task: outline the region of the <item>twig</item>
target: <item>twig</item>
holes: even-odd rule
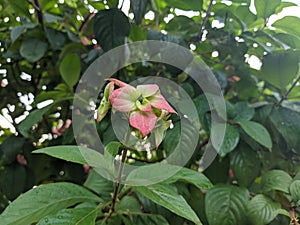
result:
[[[29,0],[26,1],[31,4],[33,6],[37,13],[38,20],[42,28],[43,30],[44,28],[43,16],[42,9],[38,0],[33,0],[33,2]]]
[[[278,105],[280,105],[283,101],[287,99],[287,98],[290,93],[300,80],[300,74],[298,77],[286,93],[285,93],[277,104]]]
[[[210,15],[211,10],[213,3],[214,0],[210,0],[209,6],[208,7],[206,11],[206,15],[202,21],[202,22],[200,26],[200,31],[198,36],[200,41],[202,40],[203,32],[204,32],[206,23]]]

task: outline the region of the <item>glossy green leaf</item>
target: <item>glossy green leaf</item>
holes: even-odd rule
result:
[[[282,107],[278,107],[273,109],[271,114],[269,118],[273,125],[286,141],[289,148],[293,151],[297,153],[300,153],[300,148],[299,150],[300,142],[299,136],[300,130],[300,115],[296,112],[290,109]]]
[[[257,12],[257,16],[266,19],[273,14],[278,6],[280,5],[281,1],[282,0],[255,0],[254,3]]]
[[[289,188],[289,191],[292,197],[292,198],[295,202],[300,201],[300,180],[296,180],[292,182]]]
[[[255,151],[245,144],[240,144],[235,151],[233,151],[230,155],[230,162],[234,175],[234,176],[237,180],[239,184],[239,185],[247,187],[252,184],[252,183],[256,177],[260,174],[261,167],[258,155]]]
[[[109,50],[125,43],[125,36],[129,36],[130,30],[130,25],[127,16],[120,10],[116,8],[111,8],[113,9],[103,10],[99,11],[94,18],[94,30],[96,38],[98,42],[101,46],[104,51],[108,51]]]
[[[141,194],[156,203],[168,209],[174,213],[191,221],[198,225],[202,224],[199,219],[195,213],[182,196],[173,191],[172,190],[169,186],[160,184],[155,185],[135,187],[134,189]]]
[[[96,208],[76,208],[64,209],[54,214],[48,215],[41,220],[40,221],[37,225],[50,225],[48,224],[55,225],[64,225],[68,224],[81,225],[94,225],[97,214],[100,209],[98,207]]]
[[[81,70],[80,59],[78,55],[79,54],[73,53],[69,54],[67,54],[63,59],[59,67],[59,70],[61,75],[63,79],[66,83],[71,88],[77,83],[80,75]]]
[[[63,209],[78,203],[87,201],[92,202],[101,202],[102,200],[98,197],[87,190],[81,186],[70,183],[63,183],[55,183],[44,185],[39,186],[29,191],[17,198],[14,202],[10,204],[0,216],[0,221],[4,224],[8,225],[17,224],[29,224],[37,222],[45,216],[50,214],[55,213]]]
[[[279,20],[278,20],[271,25],[276,28],[284,31],[288,34],[291,34],[297,36],[295,37],[300,37],[300,18],[295,16],[287,16],[283,18]]]
[[[30,137],[30,133],[32,126],[39,122],[42,118],[45,113],[50,110],[53,105],[51,104],[41,109],[36,109],[30,112],[30,113],[18,126],[18,128],[21,134],[25,137]]]
[[[250,121],[238,121],[238,123],[247,134],[256,141],[260,144],[270,149],[272,146],[272,141],[269,133],[266,128],[262,125],[256,122]]]
[[[203,2],[202,0],[191,0],[187,1],[175,0],[165,0],[168,6],[184,10],[189,10],[200,11],[202,10]]]
[[[20,47],[20,53],[22,57],[23,57],[30,62],[33,63],[39,60],[44,56],[46,52],[48,47],[47,43],[44,42],[40,40],[33,38],[29,39],[27,39],[22,41],[22,43]]]
[[[237,145],[239,141],[240,136],[238,131],[235,127],[228,124],[226,126],[225,135],[223,141],[223,142],[220,149],[219,148],[218,154],[222,157],[226,156],[227,154],[233,150],[234,150]],[[217,137],[216,139],[218,139]]]
[[[176,173],[176,174],[165,181],[163,182],[168,183],[173,183],[179,181],[193,184],[194,185],[198,188],[201,189],[208,189],[212,187],[212,185],[208,178],[204,175],[201,173],[191,169],[186,168],[182,168],[181,170]]]
[[[246,224],[246,219],[247,205],[249,201],[250,196],[248,191],[244,188],[226,185],[217,185],[210,189],[207,193],[205,197],[205,210],[207,218],[209,224],[220,224],[224,225],[241,224]]]
[[[260,194],[258,194],[252,199],[248,205],[247,209],[248,211],[247,216],[248,214],[248,219],[253,223],[251,224],[260,225],[264,225],[269,223],[273,220],[274,220],[278,213],[278,211],[281,207],[279,203],[273,201],[269,198],[264,195]]]
[[[134,19],[136,24],[140,25],[145,14],[148,3],[148,0],[140,0],[138,1],[130,1],[130,8],[131,10],[134,14]]]
[[[289,187],[292,181],[292,179],[289,174],[282,170],[271,170],[262,176],[261,185],[262,189],[264,192],[268,192],[274,190],[283,191],[281,192],[289,193]]]
[[[235,104],[233,109],[236,116],[234,118],[235,121],[242,120],[251,120],[253,118],[255,111],[253,107],[249,106],[250,105],[246,102],[239,102]]]

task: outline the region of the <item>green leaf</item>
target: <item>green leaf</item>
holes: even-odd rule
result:
[[[136,24],[138,25],[141,24],[143,18],[145,14],[148,2],[148,0],[141,0],[137,1],[131,0],[130,3],[130,8],[134,15],[134,19]]]
[[[25,58],[27,60],[32,63],[37,61],[41,59],[45,54],[47,50],[48,45],[44,42],[34,38],[30,38],[32,39],[27,39],[23,41],[20,47],[20,52],[21,56]]]
[[[274,220],[278,213],[276,212],[281,208],[280,203],[278,203],[273,201],[269,198],[264,195],[260,194],[258,194],[252,199],[248,205],[248,219],[253,223],[251,224],[260,225],[264,225],[269,223],[273,220]]]
[[[50,225],[48,224],[55,225],[64,225],[68,224],[81,225],[94,225],[97,214],[99,210],[99,206],[95,208],[76,208],[66,209],[62,210],[55,214],[48,215],[41,220],[40,221],[37,225]]]
[[[123,222],[124,220],[125,225],[145,225],[143,224],[150,225],[169,225],[168,221],[161,215],[151,214],[140,213],[130,212],[128,217],[122,216]]]
[[[93,202],[101,202],[102,200],[97,196],[93,194],[81,186],[70,183],[55,183],[44,185],[39,186],[27,192],[19,197],[6,208],[4,212],[0,215],[0,219],[1,223],[8,225],[19,224],[29,224],[37,222],[45,216],[60,211],[60,210],[81,202],[89,201]]]
[[[255,178],[259,175],[261,170],[261,166],[259,162],[259,158],[257,153],[247,145],[245,144],[240,144],[235,151],[233,151],[230,155],[230,162],[234,175],[238,181],[239,185],[247,187],[251,185]]]
[[[94,18],[94,31],[96,38],[98,42],[101,46],[104,51],[107,51],[125,43],[125,37],[130,34],[130,25],[127,16],[120,10],[116,8],[111,8],[113,9],[103,10],[99,11]]]
[[[48,147],[40,149],[33,151],[33,153],[40,153],[49,155],[53,157],[80,164],[85,164],[96,168],[101,166],[102,167],[108,166],[107,159],[105,159],[103,155],[99,153],[95,150],[85,147],[81,146],[65,145],[66,146],[60,145],[62,146],[56,146]]]
[[[113,157],[114,157],[119,153],[120,147],[123,145],[119,142],[113,141],[111,142],[105,146],[105,153],[103,154],[109,154]]]
[[[265,56],[264,57],[262,61],[263,64],[260,72],[258,72],[256,76],[261,79],[264,80],[278,88],[285,90],[286,86],[292,82],[296,76],[298,72],[298,67],[299,57],[297,57],[297,53],[291,50],[287,50],[285,51],[279,51],[273,52]]]
[[[262,189],[264,192],[268,192],[274,190],[283,191],[281,192],[289,193],[289,187],[292,181],[292,179],[289,174],[282,170],[271,170],[262,176],[261,185]]]
[[[100,197],[106,201],[112,200],[111,199],[111,194],[113,193],[114,189],[114,187],[113,182],[100,175],[100,174],[93,169],[89,172],[88,178],[83,185],[89,189],[100,195]]]
[[[124,196],[121,200],[121,201],[116,204],[116,212],[121,214],[122,213],[128,213],[130,214],[136,212],[141,213],[141,206],[139,202],[135,197],[131,196]]]
[[[281,1],[282,0],[255,0],[254,3],[257,12],[257,16],[262,18],[266,19],[273,14],[278,6],[280,5]]]
[[[300,37],[300,18],[295,16],[286,16],[279,20],[278,20],[271,25],[276,28],[286,32],[287,34],[291,34],[297,37]]]
[[[200,11],[202,10],[203,2],[202,0],[191,0],[187,1],[175,0],[165,0],[168,6],[184,10],[187,10]]]
[[[264,126],[256,122],[250,121],[238,121],[238,123],[247,134],[256,141],[260,144],[264,146],[269,149],[272,147],[272,141],[269,133]]]
[[[300,142],[299,136],[300,130],[300,115],[296,112],[290,109],[282,107],[278,107],[280,108],[275,108],[273,109],[269,118],[273,125],[286,141],[289,148],[296,153],[300,154],[300,148],[299,150]]]
[[[194,20],[186,16],[176,16],[166,24],[165,30],[174,35],[181,35],[192,34],[196,34],[198,31],[197,25]]]
[[[53,50],[58,50],[62,49],[65,43],[66,39],[66,35],[62,32],[58,30],[54,29],[50,27],[46,27],[45,29],[45,33],[48,40]]]
[[[198,225],[202,224],[199,219],[195,213],[182,196],[173,191],[172,190],[169,186],[160,184],[156,184],[154,185],[147,186],[143,187],[142,186],[138,187],[133,188],[141,194],[151,200],[157,204],[162,206],[168,209],[174,213],[193,222]]]
[[[245,188],[238,187],[226,185],[217,185],[208,191],[205,197],[205,208],[207,219],[210,224],[220,224],[224,225],[241,224],[246,224],[245,217],[247,210],[247,205],[249,201],[250,196],[248,192]]]
[[[198,188],[201,189],[210,189],[212,186],[211,182],[209,180],[206,176],[201,173],[191,169],[186,168],[182,168],[181,170],[176,173],[176,174],[165,181],[163,182],[166,183],[173,183],[179,181],[193,184],[194,185]]]
[[[253,107],[249,106],[250,105],[246,102],[239,102],[234,105],[234,109],[233,109],[236,116],[234,118],[235,121],[242,120],[251,120],[253,118],[255,111]]]
[[[14,42],[25,32],[27,28],[33,28],[37,26],[37,24],[33,23],[27,23],[29,24],[25,24],[20,26],[16,26],[12,28],[10,36],[12,40],[12,42]]]
[[[18,154],[22,151],[24,143],[25,140],[23,138],[12,135],[8,137],[7,137],[0,146],[0,165],[9,165],[15,161]]]
[[[51,104],[41,109],[36,109],[30,112],[28,116],[18,125],[18,128],[21,134],[25,137],[30,137],[31,133],[30,131],[33,125],[34,125],[40,121],[45,113],[49,110],[50,110],[53,105],[54,104]]]
[[[235,149],[239,141],[240,136],[238,131],[235,127],[228,124],[226,126],[225,134],[222,145],[221,146],[218,152],[218,154],[222,157],[226,156],[228,153]],[[218,127],[220,125],[215,125]],[[217,141],[217,139],[219,138],[215,137]],[[219,128],[215,128],[217,129]],[[217,147],[216,145],[215,147]]]
[[[68,85],[71,88],[78,82],[80,74],[81,68],[80,61],[80,57],[75,53],[70,53],[72,54],[67,54],[63,59],[59,67],[59,70],[61,75],[63,79]]]
[[[296,202],[300,201],[300,180],[296,180],[292,182],[289,188],[289,190],[293,200]]]

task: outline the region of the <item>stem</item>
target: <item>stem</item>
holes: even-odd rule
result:
[[[210,0],[209,6],[208,7],[206,11],[206,15],[205,17],[202,21],[202,22],[200,26],[199,39],[201,42],[203,34],[205,27],[207,21],[210,15],[211,10],[213,3],[214,0]]]
[[[300,80],[300,74],[298,77],[294,82],[287,92],[285,93],[277,104],[278,105],[280,105],[285,99],[286,101],[286,99],[290,93]]]
[[[126,158],[128,149],[124,149],[122,152],[122,158],[121,160],[117,179],[115,183],[115,187],[113,195],[111,207],[108,215],[107,218],[108,219],[115,210],[115,207],[118,195],[121,185],[121,181],[124,168]]]

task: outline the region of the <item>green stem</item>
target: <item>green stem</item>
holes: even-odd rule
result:
[[[119,168],[118,175],[117,179],[115,183],[115,187],[113,195],[112,202],[108,215],[106,219],[108,219],[112,214],[115,210],[115,207],[118,195],[121,185],[122,177],[124,168],[127,155],[127,149],[124,149],[122,152],[122,157]]]
[[[288,95],[290,94],[293,89],[297,84],[300,80],[300,74],[298,77],[294,82],[287,92],[285,93],[277,104],[278,105],[280,105],[283,101],[287,99]]]

